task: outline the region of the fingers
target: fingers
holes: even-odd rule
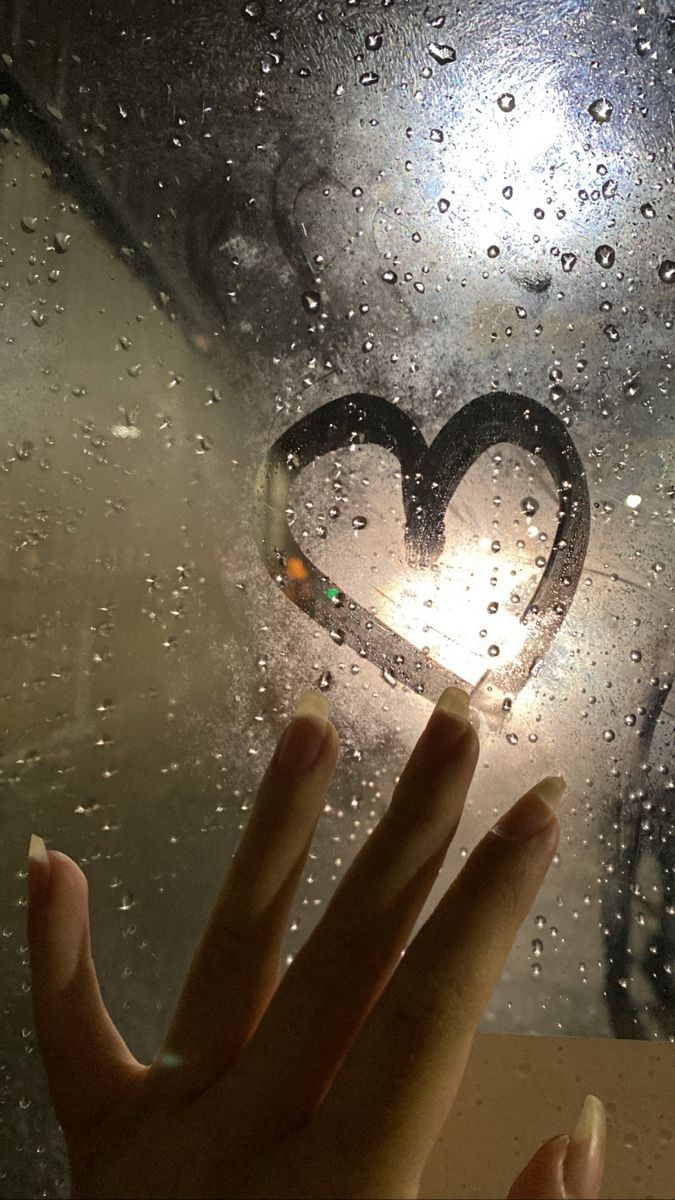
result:
[[[384,1170],[390,1154],[407,1155],[412,1170],[420,1172],[444,1123],[463,1072],[475,1028],[511,948],[516,932],[534,899],[554,853],[560,830],[549,802],[557,801],[564,785],[562,780],[545,780],[519,800],[478,845],[451,887],[415,938],[353,1046],[315,1120],[341,1144],[350,1145],[352,1153],[377,1156],[379,1170]],[[370,1114],[366,1124],[361,1123],[363,1112]]]
[[[32,984],[32,1000],[38,1040],[56,1113],[67,1138],[90,1129],[119,1101],[125,1091],[144,1069],[130,1052],[103,1005],[91,953],[87,880],[78,866],[62,852],[46,851],[42,838],[30,838],[28,934]]]
[[[544,1143],[519,1175],[508,1194],[507,1200],[595,1200],[599,1196],[604,1172],[606,1125],[604,1105],[596,1096],[588,1095],[585,1100],[572,1136],[559,1136]]]
[[[268,1117],[273,1126],[297,1125],[316,1109],[356,1034],[395,969],[415,923],[433,885],[461,815],[478,756],[478,737],[467,721],[468,695],[454,687],[445,691],[416,746],[396,788],[390,808],[366,842],[331,901],[324,916],[287,971],[268,1010],[237,1068],[262,1075],[266,1064],[274,1057],[279,1078],[284,1080],[283,1095],[270,1095]]]
[[[310,691],[302,697],[292,721],[283,734],[259,789],[255,805],[194,957],[163,1051],[151,1068],[154,1072],[166,1064],[179,1066],[178,1083],[198,1092],[209,1087],[239,1053],[257,1026],[279,981],[281,951],[292,904],[337,759],[338,741],[334,727],[327,722],[328,705],[321,694]]]

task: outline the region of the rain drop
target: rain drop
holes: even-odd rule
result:
[[[522,512],[530,517],[538,511],[539,503],[533,496],[526,496],[521,499],[520,506]]]
[[[427,48],[430,55],[439,65],[446,65],[456,60],[456,52],[452,46],[435,43],[430,43]]]
[[[598,98],[591,103],[588,110],[594,121],[600,124],[605,123],[610,120],[613,110],[613,106],[610,101],[604,98]]]
[[[656,217],[656,210],[654,206],[651,202],[646,202],[641,206],[640,211],[643,216],[648,219],[652,219]]]
[[[384,282],[393,284],[397,282],[398,277],[396,273],[392,270],[388,270],[383,273],[381,277]]]
[[[25,231],[30,233],[35,232],[37,225],[37,217],[33,217],[23,216],[21,219],[21,225],[24,230]]]
[[[675,282],[675,261],[666,259],[660,263],[658,270],[658,275],[662,282],[670,284]]]
[[[488,247],[487,252],[488,257],[495,259],[500,253],[500,249],[499,246],[493,244]]]
[[[562,254],[561,261],[562,268],[565,273],[570,273],[573,269],[577,261],[577,256],[571,252]]]
[[[352,525],[355,530],[360,530],[364,529],[367,525],[367,518],[361,515],[357,515],[352,518]]]
[[[450,206],[450,201],[442,196],[437,202],[438,208],[441,213],[447,212]]]
[[[515,99],[512,93],[504,93],[498,97],[497,103],[502,111],[507,112],[513,111],[515,104]]]
[[[369,71],[363,73],[360,77],[360,83],[364,86],[370,86],[376,84],[379,80],[379,75],[375,72]]]
[[[615,731],[611,729],[607,729],[603,731],[603,737],[606,742],[610,743],[614,741],[616,736]]]
[[[615,252],[613,248],[605,243],[596,248],[595,255],[596,262],[602,267],[606,269],[611,268],[615,260]]]
[[[302,294],[302,304],[306,311],[311,313],[315,312],[319,309],[321,302],[321,298],[319,293],[314,291],[309,291]]]

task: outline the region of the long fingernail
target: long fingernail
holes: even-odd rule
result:
[[[468,717],[469,701],[468,693],[459,688],[449,687],[444,690],[438,700],[419,743],[419,752],[431,767],[448,759],[453,748],[469,727]]]
[[[292,720],[282,735],[277,748],[276,756],[277,764],[284,770],[292,770],[296,772],[304,772],[312,766],[318,757],[322,748],[326,731],[329,709],[327,699],[317,691],[309,690],[302,695],[296,707]]]
[[[44,840],[39,835],[31,834],[28,853],[28,876],[29,890],[35,896],[45,894],[48,887],[51,873],[51,866]]]
[[[539,832],[550,823],[567,784],[562,776],[544,778],[514,804],[500,819],[496,824],[493,831],[501,836],[511,840],[524,840]]]
[[[599,1195],[604,1169],[606,1134],[606,1118],[604,1104],[595,1095],[587,1095],[576,1125],[572,1134],[563,1167],[566,1194],[571,1198],[588,1198],[592,1200]]]

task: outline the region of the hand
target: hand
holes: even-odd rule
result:
[[[308,692],[278,744],[247,825],[194,958],[161,1054],[147,1067],[131,1054],[104,1007],[91,954],[86,878],[72,859],[31,838],[28,926],[35,1021],[54,1106],[69,1149],[73,1198],[416,1197],[422,1172],[458,1090],[478,1021],[555,852],[560,830],[553,811],[565,781],[550,777],[522,796],[479,843],[425,925],[404,950],[456,830],[478,757],[478,738],[468,718],[468,695],[457,689],[445,690],[396,786],[390,807],[357,856],[319,923],[279,982],[281,951],[292,904],[337,760],[338,738],[322,695]],[[573,1144],[558,1136],[539,1150],[510,1192],[511,1200],[533,1197],[596,1197],[601,1182],[604,1148],[601,1104],[592,1100],[584,1109],[591,1122]]]

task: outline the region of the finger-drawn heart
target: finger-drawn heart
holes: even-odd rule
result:
[[[286,519],[291,478],[318,457],[356,444],[377,444],[394,454],[400,463],[405,520],[405,542],[408,564],[422,569],[435,563],[445,547],[445,515],[453,494],[470,468],[483,452],[498,443],[511,443],[542,458],[557,488],[559,504],[557,532],[542,577],[522,616],[528,631],[517,658],[485,673],[472,692],[473,703],[487,710],[507,710],[529,678],[536,674],[551,643],[567,615],[582,572],[590,533],[590,502],[582,462],[565,424],[545,406],[522,395],[497,392],[476,397],[450,418],[429,446],[418,427],[403,410],[380,396],[356,393],[328,402],[286,430],[270,448],[259,475],[258,490],[261,512],[259,547],[264,564],[285,595],[328,631],[335,642],[346,644],[381,668],[388,678],[435,699],[445,685],[470,686],[386,625],[348,596],[306,556],[295,539]]]

